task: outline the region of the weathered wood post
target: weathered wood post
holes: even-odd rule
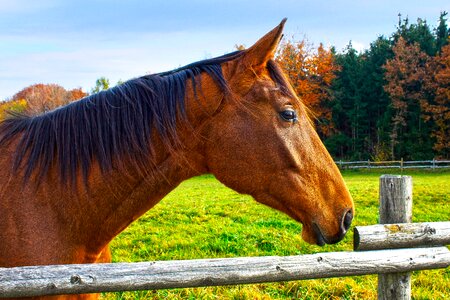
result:
[[[412,176],[390,175],[382,175],[380,178],[380,205],[379,209],[380,217],[379,224],[408,223],[412,220]],[[394,273],[390,274],[378,274],[378,300],[391,300],[400,299],[402,300],[411,299],[411,282],[410,273]]]

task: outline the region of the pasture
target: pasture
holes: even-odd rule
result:
[[[291,255],[333,251],[352,250],[352,230],[340,244],[321,247],[306,244],[300,237],[301,226],[281,213],[257,203],[251,197],[241,195],[223,186],[212,176],[207,175],[186,180],[151,210],[112,241],[113,262],[123,262],[247,256]],[[297,299],[376,299],[377,275],[252,285],[115,293],[105,293],[103,299]],[[408,171],[403,174],[413,176],[414,193],[413,222],[438,221],[450,221],[450,171]],[[379,176],[387,171],[345,171],[343,175],[356,204],[356,215],[352,225],[377,224]],[[443,299],[450,298],[450,269],[438,270],[414,272],[412,279],[412,299]]]

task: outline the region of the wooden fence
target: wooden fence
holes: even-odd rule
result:
[[[402,158],[401,160],[391,161],[372,161],[368,160],[354,161],[344,161],[340,160],[335,162],[340,169],[431,169],[435,169],[450,168],[450,160],[432,160],[410,161],[404,161]]]
[[[253,257],[129,263],[72,265],[18,267],[14,268],[0,268],[0,297],[14,297],[120,291],[196,287],[269,282],[374,274],[379,274],[378,299],[410,299],[410,288],[409,271],[450,267],[450,251],[445,247],[439,246],[450,244],[450,222],[423,223],[409,224],[412,199],[411,178],[407,176],[382,176],[380,180],[380,220],[389,224],[395,218],[400,219],[400,224],[364,226],[355,227],[354,251],[321,253],[286,257]]]

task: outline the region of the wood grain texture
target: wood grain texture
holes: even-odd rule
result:
[[[412,176],[390,175],[382,175],[380,178],[380,205],[379,209],[380,217],[379,223],[382,224],[405,223],[410,223],[412,220]]]
[[[412,207],[413,203],[412,194],[412,176],[390,175],[384,175],[380,177],[380,190],[379,223],[383,224],[404,223],[410,223],[412,220]],[[408,273],[398,273],[396,274],[382,274],[378,275],[378,300],[407,300],[411,299],[411,275]]]
[[[406,248],[430,246],[442,246],[450,244],[450,222],[424,222],[422,223],[410,223],[388,224],[383,224],[367,226],[356,226],[354,229],[354,250],[372,250],[389,249]]]
[[[282,257],[260,257],[167,261],[131,263],[76,265],[39,266],[8,268],[0,268],[0,297],[11,297],[121,291],[211,286],[271,282],[360,275],[381,273],[404,272],[427,269],[444,268],[450,266],[450,252],[445,246],[435,248],[422,248],[353,252],[334,252]]]

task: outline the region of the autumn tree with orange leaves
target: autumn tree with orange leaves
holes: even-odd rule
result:
[[[339,68],[335,63],[333,54],[331,50],[325,48],[322,44],[314,51],[310,45],[304,40],[297,42],[286,40],[281,45],[276,59],[288,77],[295,91],[300,98],[312,112],[317,121],[317,129],[322,136],[329,136],[332,130],[331,111],[325,103],[331,99],[329,89],[332,82],[335,77],[335,73]]]
[[[415,151],[415,153],[419,153],[423,151],[429,152],[428,148],[432,145],[429,138],[430,133],[427,127],[424,123],[425,119],[422,113],[421,106],[430,100],[425,86],[429,76],[427,67],[431,59],[420,47],[419,43],[409,43],[401,36],[393,47],[394,57],[386,62],[385,67],[386,71],[385,76],[387,83],[384,90],[390,95],[394,112],[392,120],[392,130],[390,135],[391,141],[391,155],[392,159],[399,156],[401,157],[408,151]]]
[[[27,103],[25,111],[27,114],[34,115],[40,114],[49,111],[83,97],[87,95],[79,88],[68,91],[62,87],[56,84],[35,84],[25,88],[14,95],[11,100],[14,101],[24,99]]]
[[[429,94],[433,96],[426,100],[425,99],[420,102],[423,110],[424,119],[428,122],[432,122],[434,126],[430,135],[435,138],[435,142],[433,149],[437,152],[438,156],[443,158],[450,157],[450,44],[448,44],[441,49],[441,53],[433,58],[428,65],[428,73],[431,74],[429,75],[425,84]]]

